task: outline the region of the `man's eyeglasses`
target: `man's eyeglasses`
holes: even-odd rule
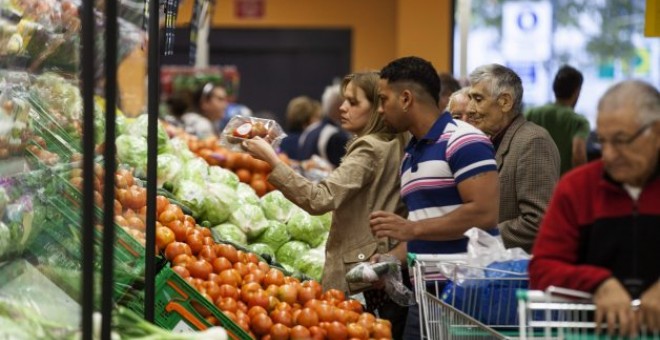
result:
[[[622,137],[618,136],[611,139],[606,139],[599,136],[597,138],[597,142],[602,146],[608,143],[615,149],[621,149],[628,146],[641,136],[643,133],[655,123],[655,121],[646,124],[639,128],[632,136],[628,137]]]

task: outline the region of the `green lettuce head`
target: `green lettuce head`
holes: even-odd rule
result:
[[[266,229],[260,236],[255,239],[255,242],[257,242],[266,244],[275,250],[279,249],[284,243],[288,242],[291,238],[287,230],[286,225],[280,222],[273,220],[269,220],[268,225]]]
[[[211,228],[211,231],[214,239],[219,242],[224,241],[228,241],[243,246],[247,245],[247,237],[238,226],[230,223],[224,223]]]
[[[294,209],[294,212],[287,223],[287,230],[293,239],[308,243],[312,247],[317,247],[323,242],[326,231],[323,226],[320,220],[314,218],[302,209]]]

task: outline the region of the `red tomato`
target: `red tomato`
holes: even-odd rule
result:
[[[362,339],[366,340],[369,339],[369,333],[364,327],[357,323],[351,323],[347,325],[347,327],[348,337],[351,338]]]
[[[238,254],[236,248],[230,245],[226,244],[215,244],[214,249],[219,257],[224,257],[228,259],[232,264],[239,262]]]
[[[166,223],[164,222],[162,223],[173,231],[175,235],[176,241],[183,242],[186,240],[187,233],[187,229],[184,225],[180,220],[174,220]]]
[[[187,268],[192,276],[204,280],[208,280],[209,275],[212,273],[213,269],[212,265],[205,260],[200,259],[189,264]]]
[[[269,334],[271,338],[271,340],[288,340],[290,335],[290,328],[287,326],[281,323],[275,323],[271,329],[270,328]]]
[[[260,289],[255,292],[249,295],[248,299],[246,302],[248,306],[249,307],[260,306],[266,309],[269,307],[269,296],[264,290]]]
[[[216,300],[215,304],[221,311],[226,312],[230,312],[234,313],[238,310],[238,306],[236,300],[230,297],[221,297]]]
[[[330,322],[335,321],[334,310],[336,307],[332,306],[328,304],[319,304],[315,309],[319,318],[320,322]]]
[[[264,335],[269,333],[272,326],[273,326],[273,322],[267,314],[263,313],[259,313],[254,316],[250,318],[251,329],[255,334],[260,335]]]
[[[160,251],[164,250],[169,244],[175,241],[175,236],[174,232],[170,229],[166,227],[157,227],[156,230],[156,244],[159,250]]]
[[[278,310],[276,309],[271,312],[270,316],[274,323],[279,323],[284,325],[288,327],[292,327],[295,325],[293,319],[291,312],[288,310]]]
[[[190,248],[187,244],[180,242],[171,242],[165,249],[165,255],[166,259],[170,260],[174,259],[177,255],[183,254],[192,255],[192,252]]]
[[[226,284],[224,284],[219,286],[219,296],[224,297],[230,297],[236,300],[239,299],[240,294],[237,288],[233,286]]]
[[[212,262],[211,262],[214,269],[215,273],[219,273],[227,269],[232,269],[232,266],[230,262],[224,257],[218,257],[214,258]]]
[[[192,251],[193,254],[197,255],[202,248],[203,246],[203,238],[200,233],[189,233],[186,237],[186,242],[190,247]]]
[[[346,326],[340,322],[334,321],[328,325],[326,330],[327,332],[327,338],[330,340],[344,340],[348,338],[348,331]]]
[[[310,308],[303,308],[300,313],[294,321],[297,324],[304,326],[308,328],[313,326],[317,326],[319,322],[319,320],[318,316],[316,312]]]
[[[198,257],[207,261],[211,263],[212,263],[215,258],[217,258],[217,256],[211,245],[203,245],[201,249],[198,254]]]
[[[386,338],[391,339],[392,337],[391,328],[386,325],[388,324],[382,323],[374,323],[373,326],[372,333],[372,337],[375,338]]]
[[[284,284],[279,287],[277,293],[276,297],[281,301],[286,303],[293,304],[297,302],[298,289],[294,286],[290,284]]]
[[[267,315],[267,313],[266,309],[260,306],[255,306],[250,308],[247,314],[250,320],[251,319],[257,314],[258,314],[262,313]]]
[[[303,286],[299,289],[298,294],[298,301],[300,304],[305,305],[308,301],[315,300],[316,298],[316,294],[314,288],[310,286],[304,287],[306,286]]]
[[[171,269],[183,278],[185,279],[186,278],[190,277],[190,273],[189,272],[185,267],[181,266],[173,266]]]
[[[322,298],[326,300],[330,298],[334,298],[340,302],[345,300],[345,295],[342,291],[335,289],[329,289],[329,290],[325,292],[322,296]]]
[[[187,268],[189,264],[197,260],[193,256],[186,254],[181,254],[179,255],[178,255],[171,261],[173,266],[179,266]]]
[[[313,326],[309,328],[309,330],[311,334],[312,340],[323,340],[326,338],[326,334],[327,334],[325,330],[319,326]]]
[[[337,306],[338,307],[348,311],[352,311],[358,313],[362,313],[363,311],[362,305],[356,300],[352,299],[348,300],[346,300],[339,303]]]
[[[210,274],[209,276],[209,280],[208,280],[203,284],[207,294],[211,297],[214,302],[219,296],[220,298],[220,286],[215,282],[213,280],[210,276],[216,274]]]
[[[167,207],[170,203],[168,199],[165,197],[161,195],[157,195],[156,201],[157,207],[157,215],[159,216]]]
[[[305,327],[300,325],[297,325],[291,329],[290,335],[290,339],[293,340],[306,340],[310,339],[311,335],[310,331]]]
[[[223,284],[227,284],[232,286],[237,287],[241,284],[242,280],[242,279],[239,273],[234,269],[226,269],[228,270],[224,270],[218,274],[218,282],[217,283],[221,285]]]

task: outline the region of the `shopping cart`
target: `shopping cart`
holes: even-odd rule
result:
[[[439,255],[411,254],[409,260],[415,288],[416,302],[418,303],[422,338],[429,340],[462,339],[512,339],[518,337],[518,315],[516,291],[520,289],[526,289],[528,285],[528,275],[523,273],[471,266],[466,264],[466,255]],[[468,279],[462,279],[462,274],[467,274]],[[449,276],[441,274],[449,272]]]
[[[592,294],[556,287],[550,287],[544,291],[532,290],[522,290],[518,292],[518,304],[520,325],[519,330],[520,338],[525,339],[535,338],[544,339],[564,339],[569,340],[586,339],[611,339],[605,335],[597,335],[595,331],[596,325],[594,318],[595,306],[592,302]],[[655,339],[660,340],[660,333],[649,333],[643,329],[638,339]],[[639,307],[639,300],[632,301],[632,308]]]

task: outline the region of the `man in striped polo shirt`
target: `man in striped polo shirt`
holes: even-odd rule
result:
[[[499,204],[499,184],[493,146],[487,136],[467,123],[453,120],[450,114],[441,110],[437,105],[440,82],[436,71],[429,62],[417,57],[405,57],[393,61],[382,70],[379,88],[380,106],[379,110],[387,124],[399,132],[410,131],[412,138],[406,150],[401,169],[401,195],[409,211],[408,220],[391,213],[380,211],[371,214],[372,231],[379,237],[388,237],[407,242],[407,252],[420,253],[458,253],[467,251],[467,239],[463,236],[464,232],[473,227],[478,227],[496,234]],[[420,339],[418,308],[410,307],[404,339]],[[405,259],[406,249],[402,246],[393,251],[401,261]]]

